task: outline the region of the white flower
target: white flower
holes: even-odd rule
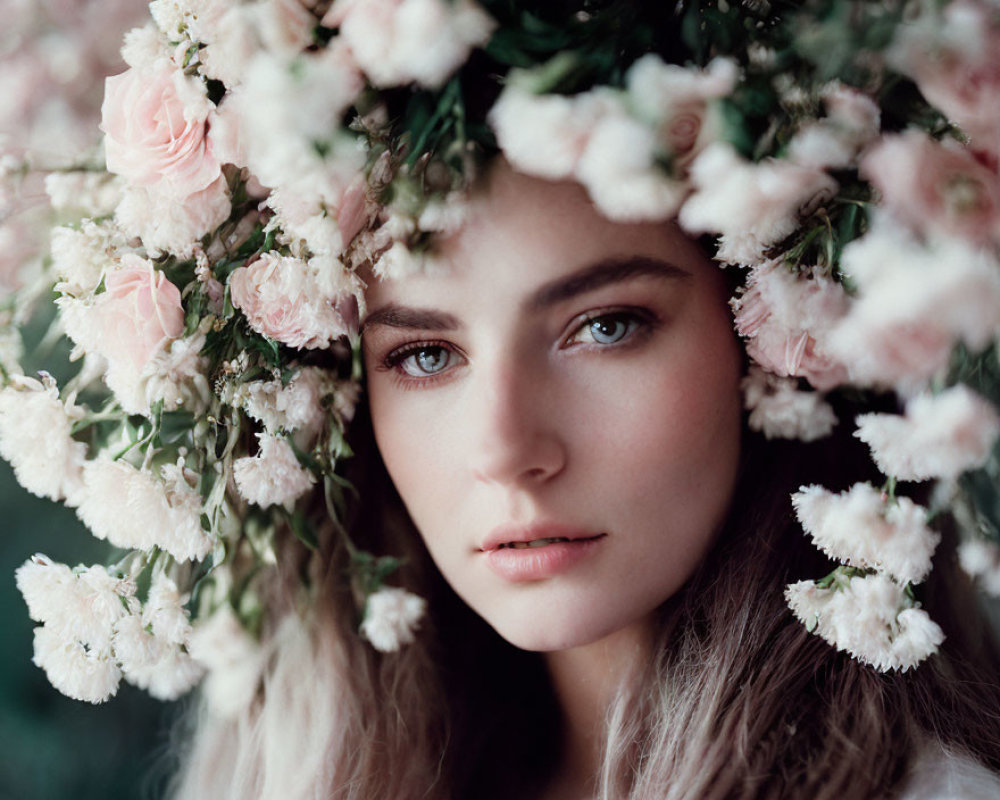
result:
[[[670,178],[657,163],[657,139],[652,128],[624,114],[606,114],[597,121],[576,166],[575,175],[586,188],[597,209],[609,219],[627,222],[667,219],[675,214],[687,192],[686,184]]]
[[[256,456],[239,458],[234,462],[233,471],[237,487],[242,497],[254,504],[265,507],[275,504],[289,506],[312,487],[316,479],[310,472],[301,467],[289,443],[283,439],[264,434],[258,434],[259,451]]]
[[[994,542],[976,538],[962,542],[958,549],[959,562],[963,570],[978,581],[983,590],[994,597],[1000,597],[1000,547]]]
[[[741,383],[744,394],[744,406],[749,411],[748,424],[751,429],[762,432],[766,438],[783,438],[811,441],[827,436],[838,422],[835,413],[818,392],[798,391],[796,380],[774,376],[753,365]]]
[[[162,481],[147,471],[137,469],[128,463],[102,458],[86,463],[84,470],[84,488],[78,514],[94,535],[119,547],[146,550],[159,547],[180,560],[201,560],[208,554],[213,544],[211,536],[201,528],[202,503],[200,494],[190,487],[184,469],[174,465],[166,465],[161,468]]]
[[[178,339],[165,343],[139,371],[127,363],[111,363],[105,376],[105,381],[126,413],[148,415],[153,404],[162,400],[164,410],[171,411],[183,407],[197,415],[209,404],[211,393],[205,372],[206,361],[200,354],[205,342],[203,333],[191,337]]]
[[[788,158],[798,164],[816,168],[848,168],[859,151],[878,136],[880,129],[880,108],[868,95],[835,81],[822,91],[828,116],[810,123],[797,132],[788,145]]]
[[[350,47],[354,57],[375,85],[382,87],[400,85],[413,82],[432,88],[439,87],[466,59],[471,48],[486,43],[496,24],[474,0],[336,0],[323,19],[323,25],[339,28],[340,34]]]
[[[173,700],[190,690],[202,677],[203,669],[180,646],[147,631],[141,618],[135,615],[129,615],[121,620],[115,628],[114,653],[120,664],[124,676],[130,683],[148,691],[151,696],[164,700]]]
[[[373,271],[377,278],[384,280],[397,280],[418,274],[434,263],[433,259],[421,253],[415,253],[401,241],[396,241],[378,256],[372,266]]]
[[[273,435],[302,429],[313,433],[322,426],[327,413],[321,405],[321,398],[333,391],[334,381],[329,374],[317,367],[300,368],[285,386],[280,379],[265,381],[254,381],[238,386],[235,393],[234,402],[242,407],[249,416],[262,423],[269,434]]]
[[[857,297],[839,324],[832,331],[826,343],[828,350],[847,365],[851,379],[858,384],[895,387],[901,390],[913,390],[946,366],[954,345],[961,341],[976,351],[988,345],[1000,325],[1000,266],[993,254],[955,239],[930,238],[921,243],[892,220],[877,216],[869,233],[845,247],[842,258],[842,268],[858,287]]]
[[[901,496],[889,503],[877,489],[866,483],[856,483],[847,492],[835,494],[817,485],[802,488],[791,497],[799,521],[816,546],[833,559],[857,567],[884,570],[902,582],[920,583],[931,570],[931,558],[941,537],[926,525],[926,509]]]
[[[147,599],[142,608],[142,618],[143,626],[150,629],[155,636],[164,641],[172,644],[187,645],[191,631],[190,619],[184,605],[188,598],[181,595],[175,581],[162,572],[157,572],[152,579]]]
[[[72,404],[68,406],[61,401],[54,383],[47,380],[45,385],[31,378],[19,377],[10,385],[0,390],[0,456],[10,462],[17,480],[32,494],[56,500],[66,499],[71,503],[81,486],[81,470],[87,446],[72,439],[72,423],[82,415]]]
[[[920,481],[932,478],[955,478],[963,472],[981,466],[988,457],[1000,433],[1000,415],[988,401],[961,383],[936,395],[922,394],[907,401],[905,416],[873,413],[857,416],[858,429],[854,435],[872,447],[873,459],[881,471],[898,479]]]
[[[9,328],[0,326],[0,369],[12,375],[22,374],[22,369],[20,365],[20,360],[23,356],[23,348],[21,338],[17,330],[13,327]]]
[[[413,642],[415,631],[424,612],[426,604],[425,600],[400,588],[385,586],[367,597],[365,615],[360,630],[376,649],[382,652],[396,652],[403,645]]]
[[[44,670],[51,684],[62,693],[71,698],[93,703],[103,702],[116,694],[121,677],[121,671],[109,653],[89,650],[76,640],[64,638],[62,634],[46,625],[36,627],[34,634],[34,663]]]
[[[722,235],[717,257],[720,261],[746,265],[760,263],[765,248],[780,241],[794,231],[802,214],[835,195],[838,183],[822,170],[800,166],[789,161],[769,160],[754,164],[743,160],[729,144],[715,143],[708,146],[693,162],[690,173],[695,192],[684,204],[679,215],[680,224],[690,233],[718,233]]]
[[[117,176],[108,173],[76,171],[72,172],[52,172],[45,176],[45,189],[53,208],[57,210],[77,210],[89,217],[102,217],[112,213],[121,198],[122,182]]]
[[[787,586],[785,594],[788,605],[799,620],[831,645],[882,671],[897,670],[905,671],[914,667],[937,650],[944,638],[942,631],[922,610],[913,607],[900,585],[882,575],[853,576],[845,584],[821,589],[811,581],[804,581]]]
[[[53,269],[60,279],[56,287],[57,291],[79,297],[93,291],[99,284],[103,275],[114,266],[114,255],[125,243],[121,233],[110,223],[96,223],[89,220],[83,222],[78,230],[67,227],[56,227],[51,231],[51,253]]]
[[[234,716],[250,703],[256,691],[265,663],[265,654],[258,642],[242,627],[228,602],[224,604],[208,617],[199,617],[192,631],[189,650],[192,657],[207,670],[202,691],[212,711],[224,717]]]

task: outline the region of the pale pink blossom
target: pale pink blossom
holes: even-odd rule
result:
[[[83,296],[96,289],[107,270],[113,267],[118,250],[125,248],[125,242],[120,232],[110,223],[96,223],[87,219],[77,228],[58,226],[51,230],[50,252],[53,269],[60,279],[56,289],[59,293]]]
[[[466,59],[471,49],[485,43],[496,26],[495,21],[473,0],[336,0],[322,20],[324,26],[337,27],[358,63],[376,86],[392,86],[414,82],[432,88],[440,87]]]
[[[907,402],[905,415],[875,414],[860,415],[856,420],[858,427],[854,435],[871,446],[873,459],[881,471],[900,480],[921,481],[933,478],[953,479],[965,471],[982,465],[989,456],[1000,433],[1000,416],[991,403],[964,385],[957,385],[935,395],[925,393],[914,397]]]
[[[171,64],[164,63],[155,69],[143,70],[131,68],[122,74],[107,78],[105,99],[102,109],[102,129],[106,135],[105,146],[108,170],[123,176],[130,184],[153,188],[179,201],[203,190],[220,177],[221,167],[213,152],[209,132],[214,106],[208,99],[202,84]]]
[[[259,506],[283,505],[289,507],[313,486],[315,479],[311,472],[301,467],[291,446],[284,439],[258,433],[259,450],[257,455],[240,458],[234,462],[233,473],[238,491],[243,498]]]
[[[802,217],[835,195],[838,185],[833,178],[821,170],[773,159],[754,164],[746,161],[728,144],[714,143],[706,148],[691,165],[690,174],[695,191],[682,206],[679,215],[680,224],[691,234],[714,233],[722,234],[716,258],[723,262],[747,265],[759,264],[766,248],[779,242],[795,230]]]
[[[358,289],[355,278],[336,262],[330,264],[313,259],[308,261],[265,252],[249,266],[237,268],[230,277],[232,303],[243,312],[252,328],[257,332],[293,347],[309,349],[325,347],[332,341],[351,332],[348,324],[338,307],[349,303]]]
[[[364,619],[360,631],[376,650],[383,652],[393,652],[399,650],[402,645],[412,643],[415,637],[415,632],[425,611],[426,600],[398,587],[384,587],[367,597]]]
[[[916,20],[899,27],[894,42],[886,54],[890,63],[915,81],[926,99],[940,110],[967,134],[974,149],[987,151],[995,156],[1000,155],[1000,104],[996,101],[1000,92],[1000,61],[995,57],[1000,48],[1000,23],[995,4],[985,0],[957,0],[942,7],[926,6],[923,14]]]
[[[153,403],[162,402],[164,410],[173,411],[183,407],[195,414],[201,413],[207,406],[212,396],[205,371],[206,361],[200,354],[205,342],[204,334],[197,334],[191,337],[175,339],[157,350],[139,371],[126,363],[111,362],[105,374],[105,382],[122,408],[126,413],[149,415]]]
[[[991,253],[955,239],[934,238],[921,242],[891,221],[876,217],[869,233],[845,247],[840,264],[859,290],[847,313],[832,331],[825,344],[831,354],[846,364],[852,381],[859,384],[895,387],[909,393],[947,366],[953,347],[960,341],[977,351],[991,342],[1000,323],[1000,265]]]
[[[921,131],[911,130],[899,135],[886,136],[866,153],[861,163],[861,174],[873,184],[882,197],[882,203],[895,217],[919,231],[949,234],[984,243],[1000,239],[1000,178],[995,171],[981,164],[968,149],[954,141],[937,142]]]
[[[916,666],[935,652],[944,639],[943,633],[924,611],[913,606],[900,585],[885,576],[876,574],[852,577],[829,588],[821,588],[811,581],[803,581],[787,586],[785,594],[787,603],[799,621],[834,647],[881,671],[899,670],[904,672]]]
[[[731,301],[738,333],[747,338],[747,352],[757,363],[776,375],[804,377],[816,388],[824,392],[845,381],[847,377],[846,367],[825,351],[823,342],[830,329],[846,313],[848,302],[841,284],[819,274],[808,278],[791,270],[779,261],[771,261],[757,267],[749,275],[744,293]]]
[[[927,510],[903,496],[890,500],[868,483],[856,483],[848,491],[837,494],[817,485],[802,487],[792,497],[792,503],[800,522],[816,546],[831,558],[854,567],[873,568],[887,573],[904,583],[920,583],[931,570],[931,558],[941,537],[926,525]]]
[[[772,375],[759,367],[752,366],[741,384],[744,396],[744,407],[749,410],[748,423],[750,429],[762,432],[768,439],[781,438],[811,441],[828,436],[836,424],[837,418],[833,410],[819,392],[798,390],[797,381]]]
[[[825,169],[848,168],[859,151],[878,136],[880,128],[880,107],[867,94],[835,81],[822,91],[827,116],[804,125],[788,144],[787,157],[796,163],[809,167]]]
[[[184,313],[181,303],[180,291],[149,261],[135,254],[124,254],[116,267],[105,275],[105,292],[99,296],[98,303],[102,326],[101,353],[111,362],[119,362],[140,371],[166,343],[180,336],[184,329]]]
[[[177,644],[167,640],[147,629],[145,619],[135,615],[129,615],[120,620],[115,627],[114,646],[114,657],[120,663],[123,676],[129,682],[161,700],[174,700],[190,690],[203,676],[203,668]]]

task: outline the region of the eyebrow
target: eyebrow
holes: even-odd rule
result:
[[[526,299],[524,306],[529,311],[543,310],[580,295],[591,292],[603,287],[638,277],[655,277],[663,279],[688,279],[692,277],[690,272],[664,260],[647,257],[636,256],[625,258],[610,258],[597,262],[569,275],[554,280],[541,286]],[[362,326],[362,331],[377,324],[394,328],[442,331],[452,331],[461,327],[458,318],[452,314],[435,310],[409,307],[391,303],[369,313]]]

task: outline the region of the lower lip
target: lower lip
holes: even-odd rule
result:
[[[537,581],[567,572],[597,549],[604,536],[599,537],[554,543],[539,547],[517,548],[498,548],[487,552],[487,563],[490,569],[500,577],[511,582]]]

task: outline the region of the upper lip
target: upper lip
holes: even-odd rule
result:
[[[520,542],[528,542],[548,538],[565,538],[571,540],[593,538],[601,534],[564,524],[551,522],[539,522],[526,525],[510,524],[501,525],[493,529],[483,541],[479,549],[484,552],[495,550],[504,544]]]

